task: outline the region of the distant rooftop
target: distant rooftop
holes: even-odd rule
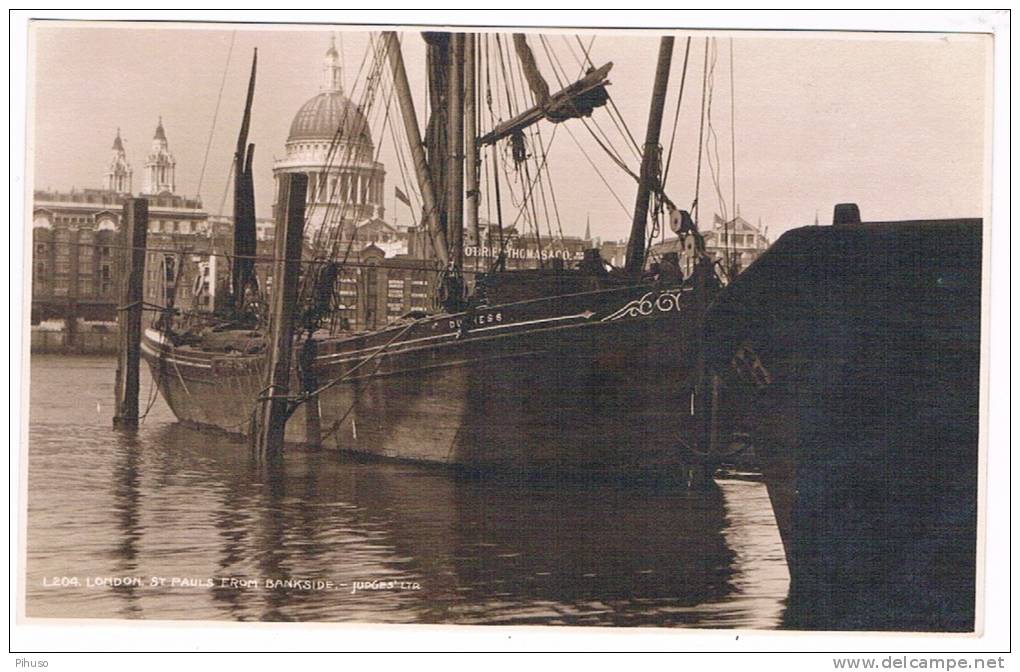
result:
[[[123,203],[127,195],[107,190],[86,188],[81,190],[75,189],[68,191],[34,190],[34,200],[73,204],[113,206],[120,207]],[[139,195],[149,201],[151,207],[166,207],[201,210],[203,206],[201,199],[191,198],[169,193],[164,193],[156,195]]]

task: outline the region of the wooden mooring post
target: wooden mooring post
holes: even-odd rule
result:
[[[309,447],[321,447],[321,409],[319,397],[315,392],[319,386],[318,376],[314,368],[318,352],[317,342],[310,336],[303,344],[301,350],[302,393],[311,393],[303,402],[305,417],[305,444]]]
[[[696,362],[690,412],[695,419],[697,430],[693,443],[697,450],[690,455],[691,462],[685,470],[687,485],[692,488],[706,487],[712,482],[719,454],[718,441],[718,408],[721,379],[710,370],[706,360],[704,330],[704,321],[709,302],[706,284],[708,269],[701,261],[693,272],[695,303],[695,332],[698,336]]]
[[[114,427],[137,428],[139,420],[139,390],[140,348],[143,308],[143,287],[145,267],[148,215],[148,201],[141,198],[130,198],[124,202],[122,220],[121,243],[118,321],[119,332],[118,347],[118,363],[115,382],[115,415],[113,419]]]
[[[302,255],[305,207],[308,179],[304,173],[281,173],[279,188],[279,203],[286,205],[277,211],[275,231],[276,239],[273,267],[273,285],[271,299],[271,340],[266,382],[262,397],[259,401],[255,440],[255,445],[260,458],[274,458],[282,455],[290,401],[286,398],[291,391],[291,365],[295,327],[296,308]]]

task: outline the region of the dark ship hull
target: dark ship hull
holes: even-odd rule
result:
[[[806,227],[786,234],[724,291],[705,319],[709,365],[724,377],[722,416],[729,425],[744,426],[753,437],[783,539],[792,578],[786,624],[803,628],[965,631],[974,630],[977,527],[982,232],[980,219]]]
[[[399,321],[382,330],[343,337],[316,337],[313,373],[323,391],[318,395],[322,444],[378,457],[448,464],[473,469],[529,475],[651,475],[681,477],[677,470],[692,462],[688,448],[695,429],[692,394],[696,381],[701,310],[705,303],[693,286],[671,287],[632,285],[497,303],[458,313]],[[163,334],[151,328],[144,334],[143,353],[165,399],[181,421],[247,434],[255,402],[264,386],[264,354],[244,355],[244,336],[232,335],[233,353],[200,345],[174,345]],[[313,404],[301,404],[287,425],[287,442],[304,443],[311,439],[309,410]],[[303,343],[295,343],[295,361],[300,360]],[[302,389],[296,373],[290,389]]]

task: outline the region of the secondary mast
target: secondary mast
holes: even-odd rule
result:
[[[433,243],[433,254],[444,266],[448,261],[447,238],[440,225],[436,199],[428,163],[422,142],[421,135],[399,43],[395,31],[385,31],[382,36],[387,43],[387,50],[394,84],[409,146],[412,156],[415,174],[422,197],[426,225]]]
[[[656,173],[659,151],[659,140],[674,41],[673,36],[665,36],[661,38],[645,141],[633,222],[627,249],[625,270],[632,275],[641,274],[645,260],[645,236],[650,193],[653,187],[657,190],[661,190]]]
[[[479,163],[477,136],[477,128],[476,41],[476,35],[469,33],[464,36],[464,72],[465,126],[464,130],[465,146],[465,184],[466,192],[465,225],[470,237],[471,245],[481,245],[478,216],[480,196],[478,173]]]
[[[243,308],[246,289],[255,282],[254,259],[257,249],[256,224],[252,168],[254,145],[247,143],[256,77],[257,61],[257,48],[254,52],[245,106],[234,158],[234,236],[232,272],[232,291],[229,297],[230,307],[236,312]]]
[[[464,33],[453,33],[450,37],[450,61],[447,81],[448,87],[447,103],[448,107],[447,121],[448,159],[447,225],[449,260],[455,269],[460,269],[463,263],[464,199],[464,114],[465,110],[463,77],[464,67]]]

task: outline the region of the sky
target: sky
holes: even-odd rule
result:
[[[710,93],[713,136],[704,145],[699,192],[703,221],[713,212],[732,211],[733,193],[742,217],[768,227],[770,239],[795,226],[829,222],[835,203],[856,201],[865,220],[981,217],[985,195],[991,40],[979,35],[953,34],[677,31],[661,141],[665,148],[676,138],[665,191],[677,203],[689,208],[696,192],[706,41],[715,64]],[[144,183],[144,161],[160,116],[177,162],[177,193],[201,197],[210,214],[231,214],[227,187],[253,47],[260,51],[250,142],[255,142],[255,190],[259,217],[270,217],[273,194],[272,160],[283,155],[288,129],[296,110],[319,91],[322,59],[333,34],[343,55],[347,89],[360,87],[357,72],[371,39],[367,31],[350,27],[43,22],[32,26],[29,83],[29,153],[35,188],[101,188],[115,133],[120,127],[138,191]],[[577,120],[541,128],[562,233],[580,236],[589,222],[593,237],[626,239],[636,193],[636,182],[611,160],[584,126]],[[653,30],[621,32],[573,30],[528,35],[539,65],[554,91],[559,88],[544,48],[572,74],[578,74],[578,33],[596,65],[612,61],[609,92],[630,134],[643,143],[660,34]],[[393,205],[393,188],[412,189],[401,177],[390,132],[377,133],[379,160],[387,166],[387,219],[410,224],[411,211]],[[402,33],[403,51],[419,117],[425,116],[424,43],[415,31]],[[634,174],[640,166],[605,108],[596,110],[589,127],[602,129]],[[675,135],[673,131],[681,79],[685,84]],[[516,217],[514,205],[504,202],[504,221]],[[482,217],[494,207],[483,200]]]

